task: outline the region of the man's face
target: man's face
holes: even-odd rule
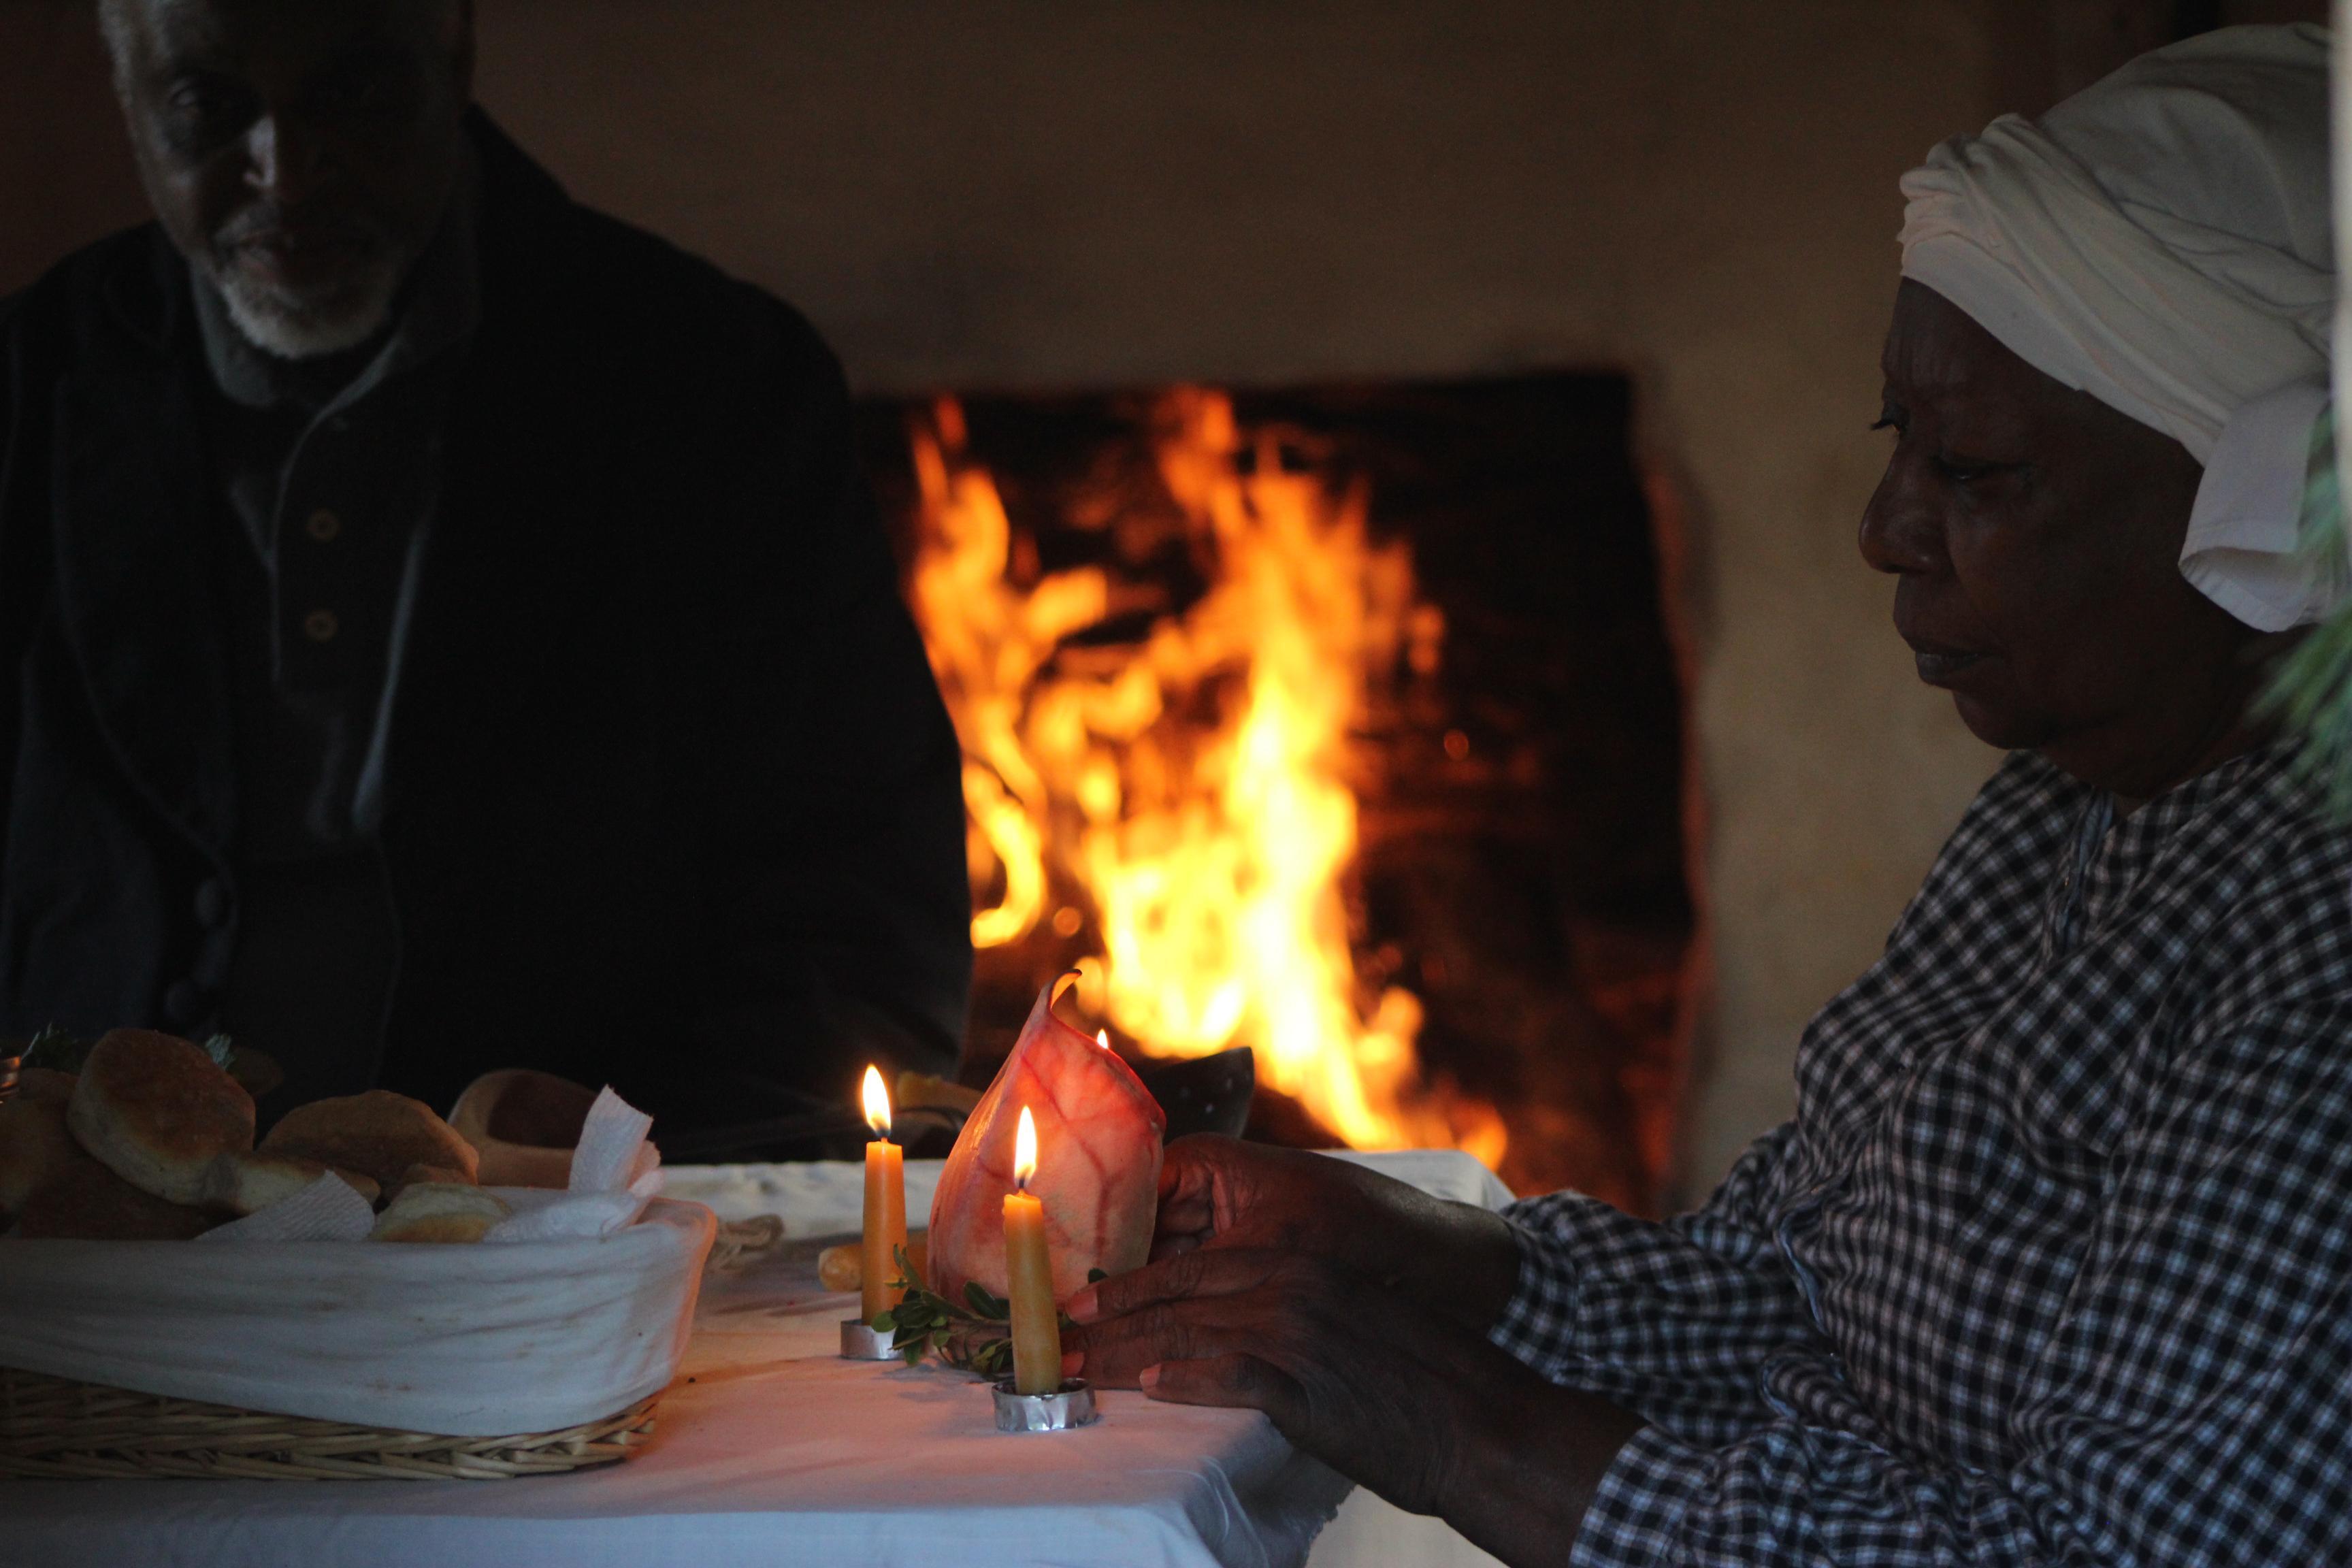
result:
[[[351,349],[380,331],[408,270],[433,236],[457,174],[472,65],[470,5],[465,0],[110,0],[110,33],[130,136],[151,201],[175,246],[221,291],[240,331],[261,349],[289,359]]]
[[[1977,736],[1997,746],[2037,749],[2075,777],[2137,797],[2178,779],[2238,718],[2253,670],[2244,655],[2253,634],[2200,595],[2179,572],[2179,557],[2202,469],[2178,442],[2042,374],[1939,295],[1908,279],[1902,285],[1885,353],[1885,423],[1896,430],[1895,449],[1863,521],[1862,550],[1870,565],[1899,576],[1894,616],[1925,680],[1952,691],[1961,716]]]

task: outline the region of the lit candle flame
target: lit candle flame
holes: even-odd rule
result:
[[[1024,1105],[1021,1110],[1016,1132],[1014,1165],[1014,1175],[1017,1190],[1025,1192],[1035,1173],[1038,1162],[1037,1139],[1034,1120],[1029,1108]]]
[[[863,1081],[863,1097],[865,1119],[877,1139],[887,1140],[892,1127],[892,1109],[883,1080],[877,1068],[869,1064]]]
[[[1103,1029],[1098,1029],[1097,1037],[1098,1046],[1106,1051],[1111,1050],[1110,1043],[1108,1038],[1107,1028]]]

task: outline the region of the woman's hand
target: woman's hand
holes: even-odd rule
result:
[[[1211,1135],[1195,1135],[1170,1144],[1162,1170],[1155,1259],[1165,1259],[1200,1248],[1263,1250],[1292,1258],[1331,1263],[1402,1297],[1430,1315],[1481,1333],[1501,1314],[1516,1285],[1519,1256],[1508,1226],[1498,1216],[1470,1205],[1446,1202],[1357,1165],[1312,1152],[1277,1149]]]
[[[1106,1385],[1139,1385],[1157,1401],[1259,1408],[1297,1446],[1407,1510],[1438,1515],[1508,1563],[1566,1561],[1582,1514],[1612,1457],[1640,1424],[1596,1396],[1549,1385],[1474,1331],[1324,1259],[1289,1251],[1225,1245],[1185,1250],[1080,1292],[1068,1308],[1077,1323],[1065,1367]]]

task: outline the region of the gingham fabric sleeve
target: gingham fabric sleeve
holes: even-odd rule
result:
[[[1759,1373],[1769,1355],[1793,1343],[1820,1344],[1801,1289],[1777,1253],[1763,1215],[1794,1131],[1792,1123],[1758,1140],[1703,1209],[1662,1224],[1642,1220],[1580,1194],[1562,1193],[1522,1202],[1507,1212],[1518,1241],[1521,1263],[1517,1289],[1489,1337],[1551,1382],[1591,1390],[1694,1442],[1726,1442],[1772,1416],[1759,1392]]]
[[[1948,1400],[1998,1389],[1985,1414],[2002,1429],[2003,1463],[1976,1465],[1889,1432],[1869,1402],[1837,1394],[1843,1369],[1766,1383],[1780,1415],[1733,1440],[1713,1443],[1653,1426],[1621,1451],[1584,1522],[1574,1561],[1586,1565],[1718,1564],[1914,1568],[2352,1563],[2352,1005],[2315,999],[2263,1011],[2191,1043],[2106,1161],[2108,1195],[2082,1234],[2086,1247],[2045,1337],[2014,1338],[1994,1307],[1971,1338],[1948,1343],[1934,1379]]]

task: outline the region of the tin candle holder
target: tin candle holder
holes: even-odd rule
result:
[[[851,1318],[840,1321],[840,1357],[846,1359],[880,1362],[900,1360],[900,1353],[894,1346],[892,1333],[876,1330],[862,1319]]]
[[[992,1385],[997,1431],[1003,1433],[1057,1432],[1092,1425],[1100,1418],[1093,1389],[1084,1379],[1071,1379],[1052,1394],[1023,1395],[1010,1378]]]

